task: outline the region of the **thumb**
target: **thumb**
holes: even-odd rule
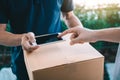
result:
[[[71,40],[70,44],[73,45],[80,42],[80,39],[79,38],[75,38]]]
[[[29,41],[33,43],[36,42],[35,38],[35,34],[33,32],[29,32],[27,36],[29,40]]]

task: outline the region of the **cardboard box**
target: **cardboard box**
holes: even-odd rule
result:
[[[41,45],[40,48],[31,53],[28,53],[24,51],[24,56],[26,65],[30,79],[31,80],[103,80],[103,76],[104,62],[104,57],[96,50],[89,44],[87,43],[83,44],[79,44],[73,45],[74,46],[69,45],[69,41],[62,41],[64,42],[51,43],[53,44],[45,45]]]

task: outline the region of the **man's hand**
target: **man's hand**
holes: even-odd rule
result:
[[[61,37],[69,33],[73,33],[72,34],[70,38],[71,40],[70,44],[73,45],[77,43],[91,42],[96,42],[95,34],[94,30],[86,29],[87,28],[73,27],[75,28],[71,28],[65,31],[58,36],[59,37]]]
[[[36,43],[35,37],[34,33],[30,32],[28,33],[23,35],[22,39],[21,44],[23,48],[24,49],[28,52],[31,52],[39,47]]]

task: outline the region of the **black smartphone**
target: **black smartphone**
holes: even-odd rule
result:
[[[48,34],[37,36],[36,35],[36,40],[37,44],[43,44],[53,42],[64,40],[61,38],[56,37],[60,34],[56,33],[52,33],[54,34]]]

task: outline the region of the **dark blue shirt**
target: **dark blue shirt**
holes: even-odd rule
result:
[[[61,32],[61,11],[65,12],[69,12],[69,11],[73,10],[73,5],[72,0],[0,0],[0,24],[3,23],[8,23],[8,20],[11,26],[11,32],[17,34],[25,33],[30,32],[34,32],[36,36],[37,35],[52,33]],[[24,63],[23,53],[21,47],[15,47],[11,50],[13,50],[12,54],[13,54],[12,58],[13,68],[13,72],[17,75],[18,79],[25,80],[27,80],[23,77],[25,77],[27,73],[25,75],[26,69]],[[22,76],[23,78],[20,77]]]

